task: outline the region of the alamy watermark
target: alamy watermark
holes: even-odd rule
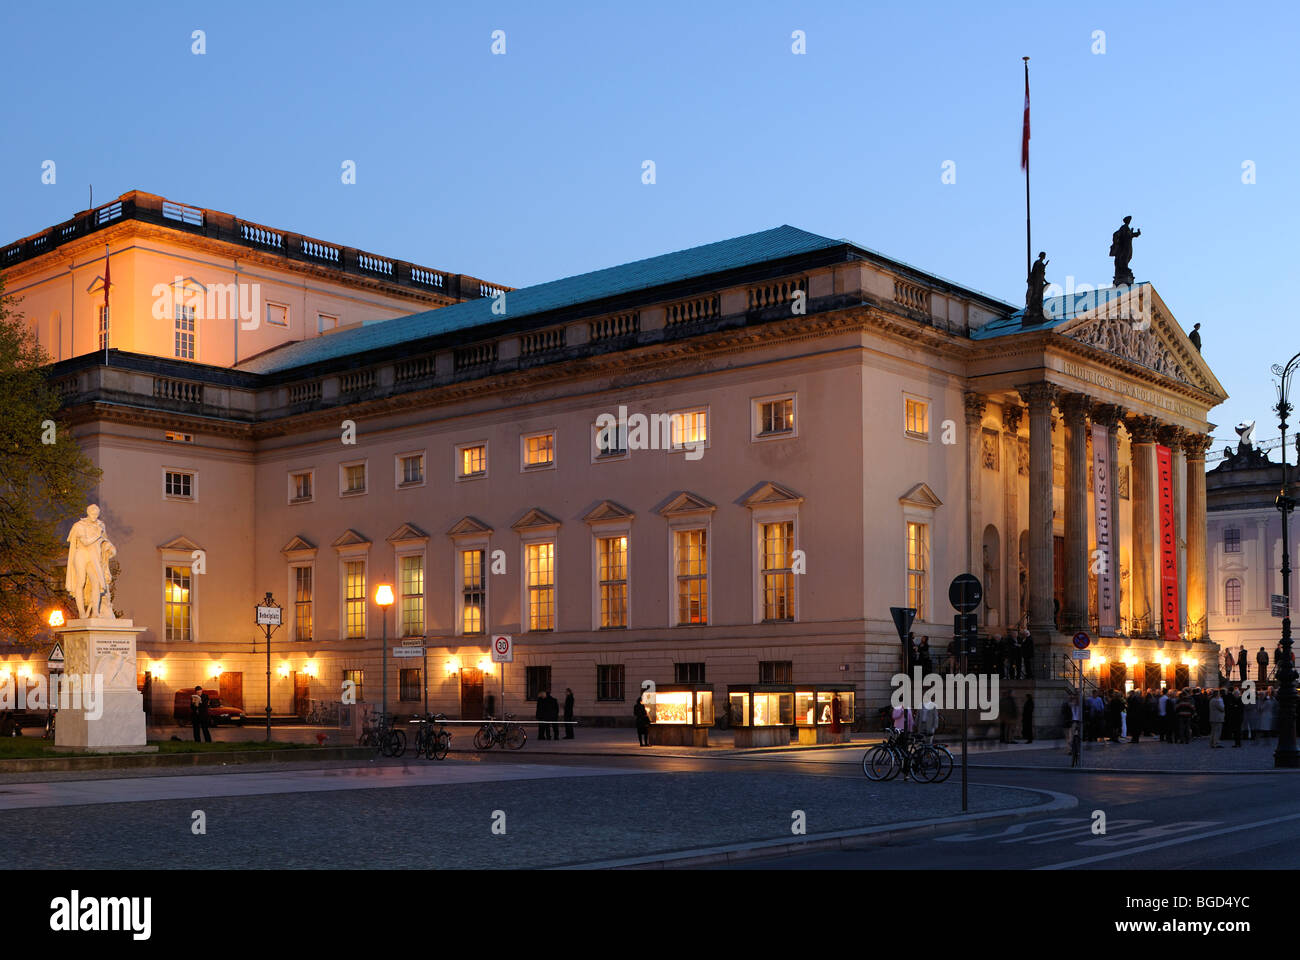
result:
[[[103,714],[104,679],[102,674],[67,674],[55,672],[48,678],[40,674],[24,677],[0,676],[0,710],[47,710],[52,709],[83,710],[88,720],[98,720]]]
[[[961,709],[968,706],[978,709],[982,720],[998,719],[999,712],[999,678],[997,674],[924,674],[919,666],[914,668],[911,676],[902,673],[891,676],[891,707],[918,710],[929,707],[937,709]]]

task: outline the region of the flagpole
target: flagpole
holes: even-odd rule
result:
[[[1029,128],[1029,76],[1028,65],[1030,58],[1026,56],[1022,58],[1024,62],[1025,80],[1025,117],[1024,156],[1026,215],[1026,278],[1032,270],[1032,251],[1030,205],[1030,178],[1028,158]]]
[[[109,246],[106,242],[105,249],[104,301],[105,349],[104,366],[109,366],[109,345],[111,337],[111,315],[109,305],[110,272],[109,267]]]

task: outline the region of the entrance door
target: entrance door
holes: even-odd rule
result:
[[[310,711],[309,683],[310,679],[309,675],[295,671],[294,678],[293,712],[300,718],[305,719]]]
[[[243,672],[223,672],[219,679],[219,696],[223,706],[235,707],[243,709],[244,705],[243,698]]]
[[[475,668],[462,668],[460,672],[460,693],[461,711],[460,720],[483,720],[483,703],[484,695],[482,670]]]
[[[1162,668],[1159,663],[1149,662],[1145,664],[1145,671],[1144,678],[1146,688],[1151,690],[1158,694],[1164,685]]]

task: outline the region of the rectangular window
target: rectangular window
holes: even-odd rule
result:
[[[606,458],[621,457],[627,453],[627,431],[626,426],[620,426],[616,425],[598,426],[593,427],[597,458]]]
[[[687,444],[703,444],[707,442],[707,410],[696,410],[674,413],[671,418],[671,439],[674,449],[680,448]]]
[[[548,631],[554,629],[555,621],[555,546],[554,542],[531,543],[526,546],[526,568],[528,595],[528,622],[530,631]]]
[[[706,664],[702,662],[674,663],[674,683],[706,683]]]
[[[416,485],[424,482],[424,454],[414,454],[401,457],[399,462],[400,470],[400,485]]]
[[[338,326],[338,317],[321,313],[318,316],[318,333],[324,333],[334,329]]]
[[[675,552],[677,591],[677,624],[708,624],[708,594],[707,531],[703,529],[675,531]]]
[[[288,306],[274,303],[266,303],[266,322],[271,325],[282,327],[287,327],[288,323]]]
[[[600,615],[600,628],[625,628],[627,624],[628,590],[628,539],[626,535],[597,538]]]
[[[291,502],[303,502],[313,500],[313,475],[310,471],[291,474],[290,478],[291,496]]]
[[[342,679],[343,689],[346,694],[350,684],[356,702],[364,702],[364,669],[344,669],[342,672]]]
[[[400,557],[401,613],[401,622],[402,636],[407,637],[423,636],[425,630],[424,607],[424,556],[417,555]]]
[[[1225,582],[1225,615],[1231,617],[1239,617],[1241,613],[1241,580],[1232,577]]]
[[[484,633],[486,601],[484,572],[486,551],[482,549],[460,550],[461,566],[462,611],[461,621],[462,633],[468,635]]]
[[[555,436],[553,431],[524,437],[523,443],[524,447],[523,453],[525,469],[540,468],[553,466],[555,462]]]
[[[399,673],[399,700],[404,701],[421,701],[423,693],[421,668],[402,668]]]
[[[905,432],[908,436],[919,439],[928,439],[929,434],[928,405],[927,401],[909,397],[905,397]]]
[[[1225,553],[1240,553],[1241,548],[1240,529],[1236,528],[1225,528],[1224,533],[1224,547]]]
[[[354,464],[345,464],[341,468],[342,491],[344,495],[365,493],[366,487],[366,466],[364,462]]]
[[[163,438],[168,442],[189,443],[193,443],[193,435],[191,434],[173,431],[166,431]]]
[[[313,566],[299,566],[294,568],[295,590],[295,641],[311,641],[313,637],[313,605],[314,599]]]
[[[792,661],[759,661],[759,683],[766,684],[789,684],[793,683]]]
[[[526,671],[526,684],[525,699],[529,701],[536,701],[540,693],[551,689],[551,666],[527,666]]]
[[[793,396],[774,400],[764,401],[759,404],[759,436],[768,436],[793,433],[795,424],[794,403]]]
[[[192,499],[193,493],[193,474],[187,472],[173,471],[165,471],[165,492],[168,497],[187,499]]]
[[[907,526],[907,595],[908,605],[916,609],[918,618],[925,618],[927,614],[929,549],[929,529],[927,524],[908,521]]]
[[[191,360],[195,359],[195,350],[196,328],[195,307],[176,304],[175,309],[175,319],[174,346],[176,358]]]
[[[487,451],[486,444],[472,444],[459,447],[459,476],[463,478],[476,477],[485,475],[487,470]]]
[[[192,613],[191,606],[191,568],[187,566],[169,566],[165,567],[165,634],[167,642],[188,642],[192,639],[191,634]]]
[[[764,621],[789,621],[794,619],[794,575],[792,569],[794,530],[793,520],[761,524],[761,579]]]
[[[346,638],[362,638],[366,637],[366,565],[364,561],[346,561],[344,565]]]
[[[98,308],[98,341],[100,350],[108,349],[110,341],[110,315],[108,307],[101,304]]]
[[[624,665],[619,664],[615,665],[597,665],[597,683],[596,700],[601,701],[624,701],[625,697],[624,691],[625,687],[624,683],[625,671]]]

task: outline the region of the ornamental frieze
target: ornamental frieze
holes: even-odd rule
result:
[[[1168,351],[1156,335],[1150,323],[1140,324],[1129,319],[1113,318],[1101,318],[1068,334],[1072,339],[1145,366],[1165,376],[1187,383],[1192,383],[1179,363]]]

